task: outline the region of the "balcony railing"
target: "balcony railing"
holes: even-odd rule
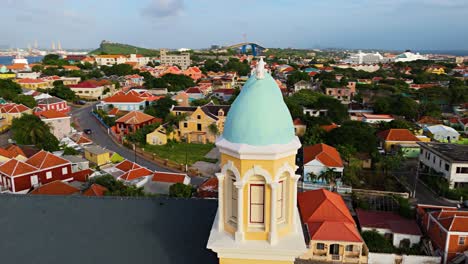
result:
[[[339,193],[342,194],[351,193],[352,191],[352,187],[350,186],[343,185],[333,186],[328,184],[324,184],[310,183],[304,182],[302,186],[304,190],[310,190],[325,189],[331,191],[335,190]]]

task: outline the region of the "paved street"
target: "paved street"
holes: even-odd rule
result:
[[[424,204],[453,206],[455,205],[444,200],[436,195],[429,189],[420,182],[418,181],[416,185],[416,195],[417,203]],[[401,167],[401,171],[396,172],[394,173],[410,190],[414,190],[415,179],[416,175],[416,168],[418,163],[418,159],[411,159],[404,162]]]
[[[88,105],[81,108],[76,108],[72,110],[72,120],[76,119],[76,120],[79,125],[81,130],[88,128],[92,130],[92,134],[88,136],[97,144],[110,150],[118,153],[125,158],[131,161],[135,161],[135,155],[133,151],[114,142],[107,133],[107,132],[90,113],[93,105]],[[171,172],[171,170],[162,167],[149,160],[147,160],[140,156],[137,156],[136,162],[141,165],[146,167],[151,170],[163,171],[167,172]],[[207,179],[206,178],[198,177],[192,177],[191,183],[196,186],[197,186]]]

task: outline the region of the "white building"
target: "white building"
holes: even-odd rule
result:
[[[421,151],[419,157],[420,167],[425,168],[429,168],[436,172],[441,174],[446,179],[449,184],[450,188],[464,187],[468,186],[468,146],[464,145],[442,143],[426,142],[418,142],[421,148]]]
[[[342,173],[344,168],[342,160],[338,151],[334,148],[328,145],[324,144],[315,144],[315,145],[304,147],[303,152],[304,178],[307,182],[310,172],[317,176],[321,175],[321,174],[329,169],[333,170],[338,173]]]
[[[428,57],[426,56],[421,55],[418,53],[416,53],[416,54],[409,51],[407,51],[395,57],[395,62],[407,62],[419,60],[428,60]]]
[[[303,113],[304,115],[308,115],[312,117],[326,116],[328,111],[327,109],[315,109],[307,108],[303,107]]]
[[[372,53],[365,53],[361,51],[357,52],[359,53],[350,54],[350,55],[346,60],[345,58],[345,62],[355,64],[375,64],[383,62],[387,62],[389,60],[384,57],[378,52]]]
[[[460,136],[459,132],[457,132],[454,128],[443,125],[432,125],[434,126],[429,126],[425,128],[424,127],[424,132],[431,138],[439,142],[449,142],[447,143],[458,141]]]
[[[184,70],[191,66],[190,54],[188,53],[174,54],[169,54],[167,53],[167,49],[161,49],[160,52],[160,59],[161,65],[167,66],[171,66],[176,65],[180,66],[182,70]]]

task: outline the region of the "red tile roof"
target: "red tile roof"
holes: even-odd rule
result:
[[[356,209],[356,213],[360,223],[361,227],[374,228],[389,229],[393,231],[391,232],[402,234],[421,235],[419,228],[414,220],[406,219],[394,212],[376,211],[367,211],[360,209]]]
[[[140,124],[151,121],[156,119],[156,120],[161,123],[162,120],[161,119],[157,119],[156,118],[152,116],[139,111],[132,111],[116,120],[115,122],[117,123],[134,124]]]
[[[22,104],[18,104],[10,103],[12,104],[8,104],[0,105],[0,112],[3,113],[22,113],[31,109]]]
[[[60,118],[65,118],[69,117],[69,116],[61,112],[54,110],[45,110],[37,113],[37,115],[41,118],[49,119]]]
[[[43,185],[37,188],[30,192],[30,194],[35,195],[69,195],[74,194],[79,192],[81,191],[77,188],[72,186],[59,180],[58,180]]]
[[[106,98],[101,101],[103,101],[107,103],[139,103],[145,101],[144,99],[136,95],[135,95],[128,93],[126,94],[116,94],[112,96]]]
[[[101,185],[97,184],[93,184],[84,192],[83,193],[84,196],[104,196],[104,193],[109,190],[105,187]]]
[[[185,91],[187,94],[191,94],[202,93],[201,90],[197,87],[193,87],[189,88]]]
[[[218,178],[216,177],[212,177],[207,180],[200,185],[199,186],[197,192],[199,197],[210,198],[214,198],[218,196]]]
[[[382,131],[377,134],[378,137],[383,140],[388,141],[409,141],[411,142],[416,141],[420,141],[412,132],[407,129],[390,129],[388,130]]]
[[[122,171],[126,172],[133,169],[140,168],[141,168],[141,166],[133,162],[126,160],[125,160],[114,166],[118,169]]]
[[[11,145],[6,148],[0,148],[0,156],[6,157],[9,158],[17,158],[15,157],[22,155],[20,156],[26,157],[26,155],[21,148],[16,145]]]
[[[323,189],[304,192],[298,194],[298,204],[301,215],[302,221],[307,224],[309,235],[311,239],[316,240],[347,241],[350,242],[362,242],[362,239],[359,234],[355,225],[355,223],[346,205],[340,195]]]
[[[14,159],[10,159],[10,160],[0,165],[0,172],[6,175],[11,176],[17,176],[30,173],[33,173],[37,171],[37,168],[31,165],[21,161]]]
[[[129,181],[143,177],[152,175],[153,173],[152,171],[146,168],[142,167],[131,170],[127,171],[127,172],[120,176],[120,178],[124,180]]]
[[[152,181],[162,182],[173,183],[184,183],[184,182],[186,175],[187,174],[179,173],[175,173],[159,172],[155,172],[153,176]]]
[[[343,167],[343,163],[339,153],[336,149],[326,144],[320,143],[322,144],[317,144],[309,146],[304,147],[304,164],[316,159],[326,166],[331,167]]]
[[[70,164],[70,162],[69,161],[55,155],[46,151],[42,150],[31,157],[25,162],[40,169],[49,168],[61,165]]]
[[[108,115],[118,115],[116,114],[120,111],[119,110],[118,108],[115,108],[111,109],[108,113]]]
[[[101,86],[99,85],[98,85],[92,82],[88,81],[84,81],[84,82],[79,83],[75,85],[69,85],[70,88],[97,88]]]
[[[295,126],[298,125],[304,125],[304,123],[299,118],[295,118],[297,119],[294,119],[293,123]]]

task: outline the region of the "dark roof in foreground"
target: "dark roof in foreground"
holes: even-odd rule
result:
[[[468,160],[468,146],[466,145],[454,144],[447,143],[429,142],[418,142],[418,144],[422,146],[430,149],[434,152],[446,158],[453,162],[457,161],[460,162],[467,162]]]
[[[116,264],[125,263],[168,263],[175,264],[198,263],[202,264],[219,263],[216,254],[206,248],[207,242],[217,207],[217,200],[148,198],[94,197],[72,196],[54,196],[0,195],[0,224],[1,222],[0,235],[3,241],[0,245],[0,252],[4,252],[1,263],[45,263],[49,264],[108,263]]]

